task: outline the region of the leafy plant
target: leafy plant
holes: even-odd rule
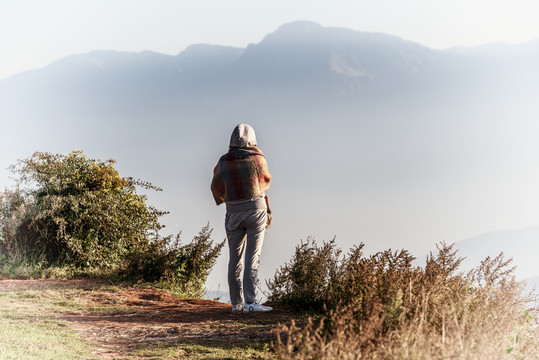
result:
[[[20,190],[11,193],[9,201],[5,206],[10,208],[13,214],[20,214],[15,221],[10,221],[4,216],[5,247],[12,251],[14,246],[30,250],[43,252],[49,262],[59,261],[75,264],[82,267],[89,266],[112,267],[120,263],[134,248],[147,241],[149,237],[156,236],[160,226],[158,219],[164,213],[146,204],[146,196],[136,194],[136,185],[148,189],[161,190],[149,183],[121,177],[113,165],[115,160],[101,161],[87,158],[82,151],[75,151],[65,155],[36,152],[32,157],[21,161],[10,169],[18,176],[18,189],[24,185],[24,191]]]
[[[137,194],[137,188],[161,191],[161,189],[145,181],[123,178],[114,167],[115,160],[105,161],[90,159],[81,151],[74,151],[67,155],[38,152],[10,168],[16,176],[17,184],[14,190],[6,190],[0,194],[0,270],[10,273],[24,270],[24,276],[30,276],[34,273],[48,274],[63,273],[59,268],[65,269],[74,274],[80,274],[82,270],[90,274],[118,275],[138,281],[155,282],[187,296],[201,297],[204,292],[204,283],[224,244],[213,244],[209,224],[188,244],[181,244],[179,235],[162,237],[158,232],[162,227],[159,222],[159,217],[167,213],[148,205],[146,196]]]

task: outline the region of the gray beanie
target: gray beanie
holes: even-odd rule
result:
[[[231,136],[230,141],[230,147],[237,147],[241,148],[248,147],[253,147],[257,146],[257,143],[255,134],[254,129],[250,126],[246,124],[238,124],[234,129]]]

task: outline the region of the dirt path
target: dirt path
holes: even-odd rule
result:
[[[60,313],[56,316],[67,322],[68,326],[79,332],[83,338],[96,346],[97,355],[102,359],[113,359],[132,358],[130,354],[137,345],[148,345],[160,343],[179,343],[205,341],[235,343],[272,340],[275,335],[272,330],[277,323],[289,321],[291,314],[277,309],[268,313],[243,314],[230,312],[230,305],[210,300],[196,300],[176,298],[163,291],[145,287],[116,287],[112,290],[103,286],[111,283],[93,280],[0,280],[0,291],[32,289],[44,289],[58,287],[85,289],[78,301],[89,307],[96,306],[116,307],[121,306],[122,310],[114,312],[78,312]]]

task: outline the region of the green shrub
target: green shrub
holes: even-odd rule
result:
[[[18,176],[17,181],[17,190],[9,194],[5,207],[10,209],[13,214],[18,214],[15,222],[5,215],[3,230],[6,250],[12,251],[16,248],[43,253],[47,261],[74,264],[80,267],[116,267],[135,248],[147,242],[148,238],[155,237],[161,226],[158,220],[161,212],[146,204],[146,196],[136,194],[136,186],[156,190],[160,189],[146,182],[136,181],[131,178],[122,178],[114,167],[114,160],[101,161],[87,158],[81,151],[75,151],[66,156],[37,152],[31,157],[21,161],[10,169]],[[24,186],[24,191],[18,189]]]
[[[31,200],[21,192],[18,187],[13,190],[5,190],[4,192],[0,192],[0,254],[6,259],[10,253],[16,253],[20,255],[22,249],[25,254],[26,250],[21,242],[24,235],[21,232],[21,225],[25,222],[29,204]]]
[[[35,276],[67,272],[73,274],[87,273],[94,275],[98,273],[140,281],[157,283],[185,296],[201,297],[204,292],[204,283],[224,244],[213,244],[209,224],[189,244],[181,245],[179,235],[163,237],[157,232],[162,228],[158,218],[166,213],[146,204],[147,196],[136,194],[137,187],[161,191],[148,182],[121,177],[114,167],[114,160],[105,161],[89,159],[79,150],[66,155],[37,152],[10,168],[17,177],[17,185],[14,190],[6,190],[0,194],[0,271],[13,275]]]

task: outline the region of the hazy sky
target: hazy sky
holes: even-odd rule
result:
[[[519,43],[539,38],[539,0],[288,0],[284,1],[266,0],[64,0],[0,0],[0,79],[28,69],[40,68],[55,60],[72,54],[107,49],[126,51],[150,50],[167,54],[177,54],[190,44],[205,43],[243,47],[250,43],[255,43],[284,23],[296,20],[312,20],[324,26],[337,26],[363,31],[385,32],[437,49],[460,45],[467,46],[499,41]]]

